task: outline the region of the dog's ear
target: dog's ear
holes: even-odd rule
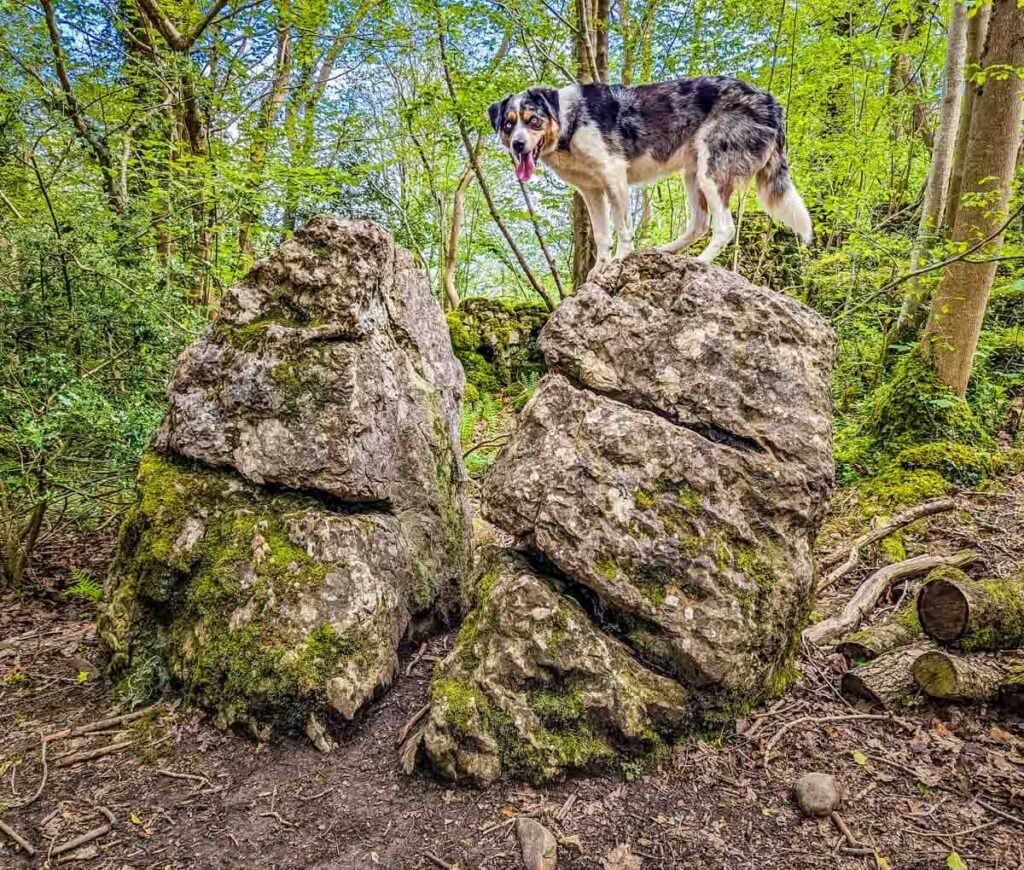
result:
[[[551,88],[533,88],[530,92],[531,96],[545,104],[549,115],[553,120],[558,121],[559,115],[559,99],[558,90]]]
[[[512,95],[509,95],[502,100],[494,103],[489,106],[488,113],[491,125],[497,133],[500,126],[500,120],[505,114],[504,109]]]

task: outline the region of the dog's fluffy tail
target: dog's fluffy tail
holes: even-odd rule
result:
[[[790,227],[805,244],[809,245],[813,239],[813,230],[810,216],[800,195],[797,191],[790,177],[785,152],[785,137],[780,131],[776,145],[769,160],[756,176],[758,198],[762,206],[769,215]]]

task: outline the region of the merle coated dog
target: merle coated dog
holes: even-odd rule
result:
[[[557,89],[534,87],[489,106],[490,122],[514,160],[517,179],[525,182],[532,176],[538,159],[580,191],[590,214],[597,250],[597,268],[609,259],[611,242],[607,207],[618,238],[616,256],[624,256],[634,248],[628,214],[629,185],[653,181],[676,172],[682,173],[689,204],[689,220],[680,237],[662,247],[672,253],[682,252],[705,235],[713,221],[712,239],[698,259],[711,263],[735,235],[729,204],[730,196],[756,176],[758,197],[766,212],[792,229],[808,245],[813,236],[810,216],[789,175],[781,105],[772,96],[732,77],[705,76],[633,87],[597,84],[575,85]]]

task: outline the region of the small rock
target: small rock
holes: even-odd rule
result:
[[[606,855],[601,864],[603,870],[642,870],[642,863],[639,857],[633,854],[631,849],[628,843],[624,843],[617,846]]]
[[[526,870],[556,870],[557,864],[557,843],[555,838],[549,830],[533,818],[518,818],[517,823],[517,834],[521,845],[523,861]]]
[[[805,814],[812,817],[826,817],[839,806],[841,800],[839,789],[833,776],[818,772],[806,773],[798,778],[794,784],[794,794],[798,804]]]

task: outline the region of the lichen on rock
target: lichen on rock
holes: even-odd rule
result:
[[[568,769],[600,767],[623,757],[647,755],[684,731],[689,722],[687,693],[680,684],[645,667],[634,658],[624,644],[602,632],[578,603],[561,590],[559,580],[539,573],[522,556],[495,547],[482,556],[478,584],[478,604],[462,626],[451,654],[436,668],[431,687],[431,711],[423,742],[435,767],[449,778],[481,785],[509,775],[535,781],[549,780]]]
[[[213,712],[221,725],[243,724],[262,735],[274,729],[303,730],[322,748],[330,746],[330,724],[352,717],[394,677],[398,645],[410,635],[455,617],[469,554],[469,528],[457,431],[463,379],[450,347],[444,317],[410,258],[373,224],[317,217],[226,295],[219,321],[181,355],[170,387],[171,408],[139,471],[136,502],[126,518],[99,625],[110,674],[136,699],[170,690]]]

